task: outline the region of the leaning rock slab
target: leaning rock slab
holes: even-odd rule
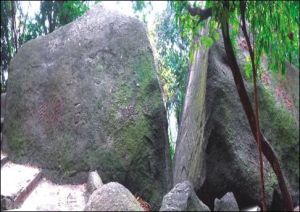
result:
[[[157,78],[154,60],[151,48],[144,25],[138,19],[103,9],[102,5],[97,5],[77,20],[60,28],[49,34],[28,42],[21,47],[9,66],[10,73],[7,91],[6,120],[4,131],[5,148],[13,161],[22,163],[31,162],[46,170],[45,172],[54,182],[63,183],[86,183],[88,170],[99,170],[103,182],[119,181],[134,192],[142,196],[157,208],[160,201],[167,190],[170,178],[169,150],[167,136],[167,121],[160,88]]]
[[[164,196],[162,204],[160,211],[210,211],[208,207],[198,199],[197,195],[196,195],[190,182],[188,181],[184,181],[184,182],[176,184],[172,190],[167,194]]]
[[[217,197],[214,202],[214,211],[239,211],[239,208],[233,193],[231,192],[227,192],[221,199],[217,199]]]
[[[143,211],[143,209],[135,198],[129,190],[119,183],[113,182],[110,183],[106,184],[101,187],[95,191],[94,191],[89,200],[85,208],[85,211]]]

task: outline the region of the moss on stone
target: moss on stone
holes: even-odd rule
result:
[[[22,151],[24,149],[25,143],[24,137],[22,135],[21,127],[19,123],[16,121],[10,123],[11,125],[11,129],[14,129],[14,133],[10,133],[8,141],[9,140],[8,144],[10,149],[17,153],[18,156]]]
[[[90,170],[93,170],[98,169],[102,179],[105,182],[113,181],[117,181],[121,182],[124,181],[125,175],[124,176],[125,169],[123,165],[121,163],[122,159],[120,158],[118,153],[113,149],[107,150],[105,150],[101,148],[96,148],[98,149],[88,149],[86,153],[87,157],[83,158],[84,161],[87,165]],[[105,161],[105,163],[102,162]]]
[[[57,129],[52,129],[54,130],[49,137],[53,139],[50,140],[54,140],[53,137],[55,136],[57,140],[53,146],[53,155],[48,155],[49,160],[53,160],[53,164],[57,164],[58,170],[62,175],[63,176],[68,176],[75,172],[76,172],[76,167],[77,167],[72,159],[69,152],[69,148],[72,144],[72,137],[70,134],[66,133],[61,134]]]
[[[126,106],[128,105],[131,99],[133,92],[133,90],[131,86],[127,84],[123,83],[124,84],[120,84],[120,86],[117,91],[113,94],[113,100],[115,104],[115,107]]]
[[[270,170],[270,172],[266,173],[265,174],[265,185],[266,193],[271,194],[272,194],[274,189],[278,184],[277,178],[274,172],[272,171],[274,170]]]
[[[140,118],[137,120],[129,126],[125,128],[119,133],[118,138],[116,138],[115,147],[116,150],[121,157],[124,158],[126,163],[130,163],[133,158],[132,157],[137,153],[138,145],[136,144],[142,144],[143,142],[144,136],[150,136],[150,127],[148,121],[144,118]]]
[[[261,96],[260,103],[261,112],[260,119],[263,133],[267,137],[271,144],[274,148],[279,158],[281,165],[285,172],[290,178],[291,183],[297,183],[299,179],[299,131],[296,119],[287,111],[283,108],[279,108],[276,104],[275,99],[271,94],[266,91],[261,89],[260,92]]]
[[[153,61],[151,60],[152,56],[150,55],[142,55],[138,57],[137,57],[136,61],[133,66],[133,69],[137,76],[137,84],[138,82],[142,91],[145,91],[147,86],[149,85],[150,81],[154,78],[154,74],[153,70],[155,70],[153,66]]]

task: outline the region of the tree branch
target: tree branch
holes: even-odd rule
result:
[[[187,8],[189,13],[193,16],[198,16],[200,17],[200,21],[202,21],[210,17],[211,15],[212,17],[212,9],[210,8],[206,9],[202,9],[197,7],[193,8],[192,8],[189,4]]]
[[[261,191],[262,205],[262,209],[263,211],[267,211],[267,207],[265,193],[264,179],[263,164],[261,142],[259,134],[260,129],[259,124],[259,114],[258,101],[257,82],[256,84],[257,80],[256,81],[257,75],[256,68],[254,60],[254,54],[247,31],[245,18],[246,2],[242,0],[240,3],[240,8],[242,24],[242,30],[247,44],[251,59],[253,76],[254,92],[255,112],[256,132],[256,138],[258,145],[259,160],[260,168],[260,181]]]

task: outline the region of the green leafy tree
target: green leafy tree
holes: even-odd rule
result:
[[[7,70],[9,62],[17,50],[18,46],[19,46],[17,42],[18,38],[16,26],[16,14],[17,2],[13,1],[1,1],[1,91],[4,91],[6,87],[6,83],[4,77],[4,72]]]
[[[42,0],[44,1],[41,1],[40,10],[40,16],[38,19],[39,22],[43,28],[45,34],[49,33],[53,31],[58,27],[66,24],[69,23],[85,13],[88,9],[89,8],[85,1],[62,1],[54,0],[50,1],[46,0]]]
[[[156,32],[157,38],[156,47],[160,58],[159,69],[160,78],[164,81],[165,89],[167,93],[167,109],[175,109],[177,120],[179,124],[180,115],[182,110],[186,86],[187,82],[188,68],[188,61],[189,43],[187,39],[183,39],[180,32],[179,28],[176,28],[174,18],[174,13],[169,6],[168,6],[164,12],[162,17],[158,17],[159,21],[156,27]]]
[[[61,7],[58,13],[58,19],[59,25],[63,25],[67,24],[71,22],[85,13],[89,8],[87,4],[85,2],[81,1],[66,1],[62,3],[59,0]]]

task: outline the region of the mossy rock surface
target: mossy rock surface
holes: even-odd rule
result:
[[[85,180],[88,171],[97,169],[104,182],[117,181],[124,185],[133,193],[141,196],[157,209],[163,196],[171,185],[170,173],[171,174],[166,115],[158,82],[151,48],[145,28],[137,19],[106,10],[100,6],[94,6],[87,14],[47,35],[28,42],[22,46],[10,64],[10,73],[7,94],[7,107],[4,130],[4,149],[9,153],[11,160],[22,163],[29,162],[43,168],[50,178],[58,182],[78,183]]]

